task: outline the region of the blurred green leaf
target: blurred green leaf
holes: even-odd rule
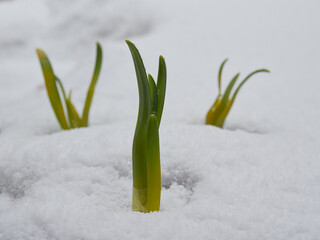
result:
[[[76,109],[71,100],[71,95],[72,91],[70,89],[68,97],[66,101],[66,103],[68,111],[69,119],[71,123],[73,128],[79,128],[83,126],[82,123],[81,119]]]
[[[232,100],[233,102],[236,97],[239,91],[246,81],[251,77],[256,74],[260,72],[263,72],[270,73],[270,71],[266,69],[261,69],[257,70],[248,75],[239,85],[233,95],[232,99],[234,100]]]
[[[224,60],[221,65],[219,70],[218,79],[219,97],[221,94],[221,87],[222,75],[222,71],[225,64],[228,60],[228,58]]]
[[[225,120],[230,110],[239,91],[246,81],[255,74],[261,72],[269,72],[269,70],[265,69],[260,69],[253,72],[246,77],[239,85],[235,91],[231,99],[230,100],[230,95],[233,88],[239,76],[239,72],[230,82],[226,90],[222,96],[221,93],[221,77],[223,68],[228,59],[227,59],[225,60],[224,60],[220,67],[218,76],[218,80],[219,94],[211,108],[209,110],[206,117],[206,124],[208,124],[216,126],[222,128],[224,125]]]
[[[88,127],[88,118],[93,96],[96,84],[101,70],[102,60],[102,50],[101,45],[97,42],[97,52],[95,66],[92,78],[87,94],[86,100],[84,105],[82,119],[79,115],[75,107],[71,101],[71,90],[67,99],[67,97],[62,83],[58,77],[54,73],[50,62],[47,56],[41,49],[37,49],[37,54],[39,58],[43,73],[45,81],[47,91],[51,104],[61,128],[66,129],[84,127]],[[68,116],[69,124],[71,126],[68,126],[64,109],[59,93],[56,83],[60,86]]]
[[[55,114],[58,121],[62,129],[69,129],[68,123],[67,123],[63,107],[58,90],[56,84],[56,76],[55,76],[50,62],[47,56],[42,49],[37,49],[37,54],[40,61],[41,66],[43,73],[43,77],[44,75],[46,89],[49,97],[50,102]]]
[[[98,80],[100,74],[102,63],[102,49],[100,44],[96,42],[97,50],[95,66],[91,82],[90,86],[88,90],[86,99],[85,104],[83,109],[82,118],[82,122],[81,126],[86,127],[88,126],[88,121],[89,113],[91,105],[94,92],[96,84]]]
[[[238,78],[240,74],[238,73],[231,81],[228,86],[221,100],[221,102],[217,108],[216,109],[215,117],[213,123],[213,125],[220,127],[222,127],[224,122],[224,119],[220,117],[223,116],[223,112],[224,112],[227,106],[230,94],[234,85],[235,85],[236,81]]]

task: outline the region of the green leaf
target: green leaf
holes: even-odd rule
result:
[[[150,74],[148,74],[149,84],[150,93],[152,109],[151,107],[151,113],[157,115],[158,102],[158,98],[157,87],[153,78]]]
[[[41,66],[43,73],[43,74],[45,80],[45,84],[47,92],[50,102],[55,114],[58,121],[62,129],[69,129],[68,123],[67,123],[63,107],[58,90],[56,84],[56,76],[55,76],[50,62],[46,54],[40,49],[36,49],[37,53]]]
[[[161,189],[161,177],[160,156],[159,135],[158,130],[157,117],[153,114],[151,114],[149,122],[148,130],[147,143],[147,168],[148,190],[148,199],[147,210],[148,212],[153,211],[159,211],[160,207]]]
[[[89,113],[91,105],[94,92],[96,84],[98,80],[100,74],[102,62],[102,48],[100,44],[98,43],[96,43],[97,50],[95,66],[91,82],[90,86],[88,90],[86,99],[85,104],[83,109],[82,118],[82,122],[81,126],[85,126],[84,127],[88,126],[88,121]]]
[[[266,69],[261,69],[257,70],[248,75],[239,85],[233,95],[232,100],[233,102],[236,97],[239,91],[246,81],[251,77],[257,73],[262,72],[270,73],[270,71]]]
[[[219,97],[221,94],[221,87],[222,75],[222,71],[225,64],[228,60],[228,58],[224,60],[221,65],[219,70],[218,79]]]
[[[218,107],[215,114],[214,121],[213,125],[220,127],[222,127],[224,123],[225,118],[223,114],[228,104],[230,94],[232,90],[232,89],[236,82],[240,74],[239,72],[230,82],[222,98],[221,102]]]
[[[68,112],[69,119],[72,128],[76,128],[83,127],[81,119],[76,109],[71,100],[71,91],[70,89],[68,97],[66,101],[67,108]]]
[[[223,96],[221,101],[221,105],[224,109],[226,105],[227,105],[231,91],[235,84],[240,74],[239,72],[238,74],[234,76],[234,77],[230,82]]]
[[[67,98],[66,97],[65,91],[62,83],[58,77],[56,75],[55,77],[55,81],[58,82],[59,85],[62,93],[63,95],[64,100],[66,101]]]
[[[147,188],[147,148],[146,150],[147,142],[147,135],[149,119],[151,112],[151,106],[149,85],[148,80],[143,62],[138,50],[132,42],[125,40],[130,50],[133,60],[135,68],[138,86],[139,92],[139,109],[137,122],[134,136],[133,145],[132,155],[133,173],[133,187],[136,189],[143,189]],[[141,196],[140,198],[142,202],[145,196]],[[135,199],[139,202],[139,196]],[[134,205],[140,205],[132,203]]]
[[[236,90],[233,95],[233,96],[228,102],[224,110],[222,115],[219,118],[218,123],[219,121],[221,125],[222,123],[221,127],[223,127],[224,122],[231,108],[238,93],[241,88],[248,79],[255,74],[261,72],[265,72],[269,73],[269,70],[265,69],[262,69],[255,71],[250,74],[241,82]]]
[[[69,122],[69,126],[71,126],[68,128],[73,128],[75,127],[72,122],[70,114],[70,110],[68,106],[66,94],[62,83],[60,79],[56,76],[55,77],[56,83],[57,81],[59,85],[62,93],[63,95],[63,99],[64,99],[67,110],[68,118]],[[71,92],[72,91],[70,91],[69,96]]]
[[[217,112],[217,108],[220,106],[221,102],[221,97],[219,94],[214,103],[209,110],[206,117],[206,124],[213,125],[216,118]]]
[[[165,98],[166,87],[167,73],[165,61],[163,57],[161,56],[160,55],[159,60],[158,74],[157,81],[158,99],[158,108],[157,113],[158,127],[160,126],[163,110]]]

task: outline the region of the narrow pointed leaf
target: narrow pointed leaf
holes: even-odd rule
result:
[[[137,49],[134,44],[127,40],[126,42],[131,52],[135,67],[138,86],[139,92],[139,109],[138,116],[134,138],[133,143],[132,155],[133,173],[133,185],[134,189],[138,189],[137,191],[147,188],[147,148],[146,150],[147,142],[147,135],[149,119],[151,111],[150,94],[149,85],[148,80],[143,62],[138,50]],[[135,197],[134,201],[144,201],[145,196]],[[133,207],[138,205],[133,202]]]
[[[148,128],[147,143],[147,168],[148,190],[147,194],[148,198],[147,210],[148,212],[153,211],[159,211],[160,207],[161,189],[161,179],[160,156],[159,135],[158,130],[157,117],[153,114],[151,114]]]
[[[227,104],[223,110],[220,114],[216,121],[215,120],[215,125],[218,127],[223,128],[225,121],[226,118],[230,110],[232,104],[230,99]]]
[[[228,58],[224,60],[221,65],[219,70],[218,79],[219,97],[221,94],[221,87],[222,75],[222,71],[225,64],[228,60]]]
[[[219,93],[214,103],[208,112],[206,118],[206,124],[214,125],[216,120],[217,120],[219,114],[221,114],[221,111],[218,110],[222,102],[221,91],[221,89],[222,73],[224,66],[228,60],[228,58],[222,62],[222,63],[219,69],[218,78],[218,85]]]
[[[214,103],[209,110],[206,117],[206,124],[209,125],[213,125],[216,118],[217,110],[217,109],[219,106],[221,102],[221,96],[217,95],[219,96],[217,97]]]
[[[66,94],[62,83],[58,77],[56,76],[55,75],[56,81],[59,85],[62,93],[66,108],[67,108],[68,119],[70,128],[74,128],[75,127],[73,123],[71,114],[70,109],[68,105]],[[71,92],[71,90],[69,94],[70,96]]]
[[[220,104],[216,111],[214,119],[215,119],[213,125],[220,127],[222,127],[224,123],[225,117],[223,116],[223,112],[224,112],[228,104],[230,94],[232,90],[232,89],[236,82],[240,74],[238,73],[231,81],[228,86],[223,96]]]
[[[150,74],[148,74],[149,84],[150,93],[152,109],[151,107],[151,113],[157,115],[158,102],[158,98],[157,87],[153,78]]]
[[[158,74],[157,81],[158,99],[158,108],[157,113],[158,127],[160,127],[161,120],[162,116],[165,98],[166,86],[167,77],[167,73],[165,61],[163,57],[161,56],[160,55],[159,60]]]
[[[55,81],[58,82],[59,85],[62,93],[63,95],[64,100],[66,101],[67,98],[66,95],[63,85],[59,78],[56,76],[55,77]]]
[[[66,101],[67,108],[68,112],[69,119],[71,123],[72,128],[86,127],[87,126],[83,126],[81,119],[76,109],[71,100],[71,89],[68,96],[68,97]]]
[[[56,84],[56,78],[53,71],[51,64],[48,58],[45,53],[41,49],[37,49],[37,54],[40,61],[41,66],[43,73],[43,77],[44,75],[46,89],[49,97],[50,102],[55,114],[58,121],[62,129],[69,129],[69,128],[65,115],[63,107],[58,90]]]
[[[248,75],[239,85],[233,95],[232,100],[233,102],[236,97],[239,91],[246,81],[251,77],[256,74],[260,72],[263,72],[270,73],[270,71],[266,69],[261,69],[257,70]]]
[[[95,88],[97,82],[100,74],[102,62],[102,48],[100,44],[98,43],[96,44],[97,48],[96,59],[95,66],[92,78],[89,89],[88,90],[86,99],[85,104],[83,109],[82,118],[82,126],[88,126],[88,122],[89,114],[90,109]]]
[[[262,69],[255,71],[248,75],[239,85],[234,93],[232,97],[228,102],[227,106],[224,113],[225,117],[227,116],[230,110],[233,105],[235,99],[239,91],[246,81],[255,74],[260,72],[264,72],[269,73],[270,71],[266,69]]]
[[[240,74],[239,72],[231,81],[228,86],[222,98],[221,106],[222,104],[222,106],[226,106],[228,102],[230,94]]]

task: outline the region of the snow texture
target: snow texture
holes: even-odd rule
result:
[[[182,0],[169,1],[151,0],[98,0],[94,1],[0,0],[0,240],[30,240],[174,239],[263,240],[317,240],[320,235],[320,123],[319,66],[320,60],[319,1],[281,0],[262,1],[246,0],[242,1]],[[132,174],[131,169],[131,148],[138,108],[138,93],[133,63],[124,39],[132,40],[139,49],[149,72],[156,75],[158,57],[161,53],[166,59],[168,70],[167,93],[160,133],[162,174],[161,212],[145,214],[131,211]],[[100,41],[104,51],[104,60],[90,115],[90,127],[67,131],[61,131],[49,103],[35,50],[38,46],[47,52],[55,70],[67,89],[73,89],[73,100],[78,109],[82,109],[93,68],[96,41]],[[242,78],[257,68],[269,68],[272,74],[259,74],[249,81],[240,92],[227,119],[225,129],[204,125],[204,116],[218,93],[216,78],[219,65],[226,57],[230,58],[223,73],[223,87],[240,70]]]

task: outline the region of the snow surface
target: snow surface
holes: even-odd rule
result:
[[[170,239],[273,240],[317,240],[320,235],[320,157],[319,66],[320,60],[319,1],[272,0],[268,1],[156,0],[69,0],[7,0],[0,3],[0,240],[30,240]],[[132,40],[139,49],[149,72],[156,73],[160,53],[166,58],[168,73],[167,95],[160,132],[163,188],[160,213],[143,214],[131,211],[131,148],[138,108],[138,93],[132,60],[124,39]],[[35,49],[40,46],[47,52],[57,73],[67,89],[73,89],[73,99],[78,109],[82,109],[93,68],[96,41],[100,41],[104,51],[103,67],[90,115],[91,127],[61,132],[49,103]],[[227,119],[225,130],[203,124],[206,113],[218,93],[216,77],[219,65],[226,57],[230,58],[223,75],[223,87],[238,70],[242,77],[253,70],[264,67],[271,70],[271,74],[256,75],[241,91]]]

